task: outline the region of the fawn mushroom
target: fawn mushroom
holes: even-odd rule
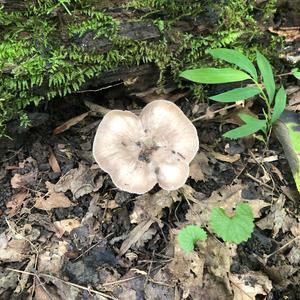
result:
[[[198,150],[199,143],[196,129],[192,123],[176,105],[171,102],[164,100],[156,100],[146,105],[139,116],[129,111],[113,110],[107,113],[99,125],[95,137],[93,145],[93,155],[100,168],[110,175],[114,184],[120,189],[131,193],[142,194],[151,190],[157,182],[164,190],[174,190],[183,186],[189,175],[189,163],[194,157]]]

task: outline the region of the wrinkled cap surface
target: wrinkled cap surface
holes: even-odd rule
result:
[[[114,184],[120,189],[132,193],[142,194],[152,189],[157,182],[164,190],[175,190],[183,186],[189,175],[189,164],[196,154],[199,147],[199,142],[196,129],[190,121],[178,107],[171,102],[164,100],[157,100],[146,105],[139,116],[129,111],[113,110],[106,114],[99,125],[95,137],[93,147],[93,155],[100,168],[110,175]]]

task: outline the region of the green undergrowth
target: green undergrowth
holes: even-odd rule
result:
[[[257,42],[262,34],[255,19],[255,1],[223,0],[218,1],[144,0],[122,1],[122,10],[127,11],[131,17],[119,19],[120,14],[114,14],[114,10],[107,10],[94,0],[25,0],[17,7],[7,4],[0,6],[0,20],[1,26],[0,41],[0,135],[5,134],[5,123],[12,118],[18,117],[24,127],[29,124],[25,109],[30,105],[38,106],[42,102],[80,90],[88,79],[99,76],[107,70],[114,70],[121,66],[131,66],[146,63],[155,63],[160,71],[159,83],[163,85],[170,75],[180,85],[178,74],[182,69],[210,65],[210,61],[204,61],[206,48],[224,47],[245,48],[251,53],[258,47]],[[154,24],[162,34],[158,41],[135,41],[118,36],[121,24],[128,21],[133,22],[145,21]],[[92,48],[85,44],[84,40],[109,40],[111,44],[108,50]],[[205,16],[213,25],[202,31],[197,26]],[[268,0],[268,9],[264,10],[261,21],[273,12],[275,3]],[[195,28],[186,33],[179,30],[181,23],[194,24]],[[192,86],[195,95],[200,97],[202,93],[201,89]]]

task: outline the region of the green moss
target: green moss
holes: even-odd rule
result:
[[[134,0],[127,3],[125,7],[130,15],[130,22],[146,20],[158,27],[162,35],[161,41],[135,41],[117,36],[121,21],[115,18],[106,10],[99,8],[98,1],[92,0],[25,0],[22,9],[14,10],[4,10],[4,6],[0,6],[0,20],[2,28],[0,35],[0,135],[4,133],[6,120],[18,115],[23,125],[28,125],[28,119],[25,112],[27,107],[32,104],[38,106],[41,101],[49,100],[57,96],[62,96],[79,90],[87,79],[100,76],[102,72],[124,66],[140,65],[146,63],[153,63],[157,65],[160,71],[159,83],[164,84],[166,74],[171,74],[180,86],[178,73],[185,68],[197,67],[211,63],[205,54],[206,49],[212,47],[224,47],[247,48],[251,52],[257,45],[252,42],[258,40],[261,34],[254,18],[255,1],[225,0],[221,1],[163,0]],[[211,33],[200,34],[195,32],[185,33],[178,30],[180,22],[195,23],[204,16],[215,22],[215,28]],[[113,45],[104,53],[96,49],[87,49],[83,46],[78,46],[83,39],[88,36],[97,39],[109,39]],[[274,10],[274,3],[268,6],[263,18],[267,18]],[[196,96],[201,97],[201,88],[191,86]]]

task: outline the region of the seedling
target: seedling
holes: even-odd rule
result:
[[[213,208],[211,212],[209,222],[210,226],[214,233],[224,241],[233,243],[238,244],[249,239],[253,231],[254,227],[254,219],[251,207],[245,203],[239,203],[236,208],[235,215],[233,216],[228,216],[225,212],[223,208]],[[207,236],[205,231],[201,228],[195,225],[188,225],[179,232],[178,237],[178,241],[180,246],[184,251],[189,252],[194,251],[194,244],[198,241],[202,241],[206,240]]]
[[[199,147],[199,143],[196,129],[192,123],[174,103],[164,100],[157,100],[146,105],[139,116],[131,112],[127,111],[114,110],[106,114],[98,127],[94,141],[93,148],[93,155],[100,168],[109,174],[117,188],[132,193],[142,194],[148,192],[157,182],[164,190],[176,190],[184,185],[189,175],[189,164],[196,154]]]
[[[235,129],[229,131],[224,134],[226,138],[237,139],[260,131],[264,134],[256,137],[261,140],[266,141],[269,135],[273,123],[276,122],[284,110],[286,105],[286,92],[282,86],[276,90],[274,77],[271,65],[267,59],[258,50],[256,53],[256,62],[261,76],[259,77],[256,69],[253,63],[243,54],[235,50],[220,48],[206,51],[215,58],[223,60],[236,66],[240,70],[232,68],[203,68],[183,71],[180,76],[196,83],[209,84],[217,84],[244,81],[247,80],[252,82],[252,85],[233,89],[220,94],[208,98],[218,102],[227,103],[245,100],[257,95],[262,98],[265,104],[265,108],[262,108],[262,113],[258,118],[247,114],[239,114],[239,116],[245,124]],[[300,73],[295,70],[291,72],[295,77],[300,76]]]

